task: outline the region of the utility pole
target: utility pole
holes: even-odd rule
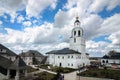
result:
[[[79,74],[78,72],[79,78],[79,80],[80,80],[80,64],[78,67]]]
[[[120,39],[118,39],[118,49],[120,52]]]

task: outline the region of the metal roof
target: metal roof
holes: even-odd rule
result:
[[[10,66],[13,62],[10,60],[0,55],[0,66],[4,68],[6,68],[10,67]]]
[[[25,69],[27,67],[24,61],[19,57],[18,56],[14,62],[9,59],[6,58],[0,55],[0,66],[6,69],[9,69],[7,68],[15,70],[18,69]]]
[[[0,44],[0,50],[5,50],[5,52],[0,51],[0,54],[5,54],[9,56],[17,56],[15,53],[6,47],[4,45]]]
[[[110,55],[105,55],[104,54],[103,59],[120,59],[120,52],[115,52],[114,54]]]
[[[35,50],[30,50],[26,52],[22,52],[20,55],[20,56],[25,57],[44,57],[41,53]]]
[[[80,52],[72,50],[68,48],[64,48],[64,49],[59,50],[55,50],[45,53],[48,54],[82,54]]]
[[[17,56],[15,61],[13,62],[9,68],[12,69],[18,70],[17,69],[19,70],[22,69],[26,69],[27,65],[26,64],[20,57],[21,56]]]

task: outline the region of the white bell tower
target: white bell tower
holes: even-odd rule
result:
[[[85,53],[85,39],[83,37],[83,30],[80,26],[80,22],[78,17],[76,17],[76,21],[74,23],[74,29],[73,27],[70,39],[70,49],[77,51],[81,53]]]

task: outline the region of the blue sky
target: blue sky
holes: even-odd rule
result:
[[[120,43],[120,18],[119,20],[120,14],[120,1],[118,0],[113,1],[111,0],[105,0],[107,1],[101,0],[43,0],[45,1],[39,0],[25,0],[27,1],[21,0],[6,0],[8,1],[1,0],[0,3],[0,42],[17,53],[21,53],[21,50],[26,51],[30,49],[38,50],[39,51],[44,54],[49,51],[56,49],[61,49],[67,47],[69,47],[69,36],[70,38],[72,28],[74,27],[74,23],[76,15],[80,17],[81,25],[81,26],[84,30],[84,36],[86,40],[86,52],[90,54],[90,56],[101,56],[105,54],[109,51],[114,49],[118,51],[120,49],[115,45]]]

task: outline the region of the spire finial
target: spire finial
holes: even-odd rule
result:
[[[76,12],[76,20],[78,20],[79,19],[78,12]]]
[[[77,21],[79,18],[77,15],[76,17]]]

